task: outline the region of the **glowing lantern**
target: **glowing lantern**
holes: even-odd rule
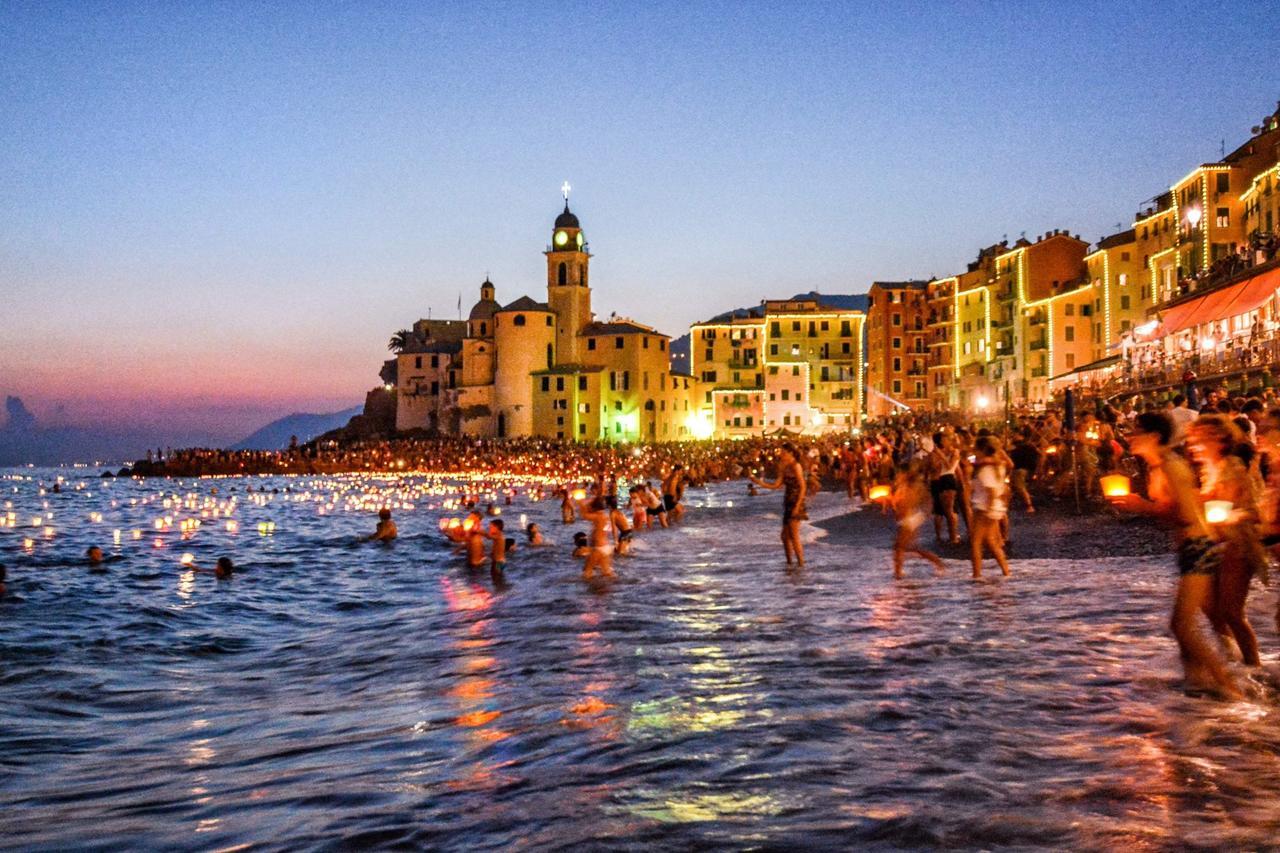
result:
[[[891,493],[891,488],[885,484],[878,484],[871,487],[869,494],[871,499],[875,501],[879,501],[888,499]]]
[[[195,559],[194,554],[189,552],[182,554],[180,561],[181,565],[189,567],[194,564]]]
[[[1207,521],[1212,524],[1219,524],[1227,522],[1229,520],[1233,507],[1232,501],[1218,500],[1214,500],[1205,502],[1205,516]]]
[[[1100,477],[1100,483],[1104,496],[1109,497],[1122,497],[1130,494],[1130,479],[1126,476],[1122,474],[1112,474]]]
[[[572,492],[572,499],[579,501],[586,499],[586,491],[583,489],[577,489]]]

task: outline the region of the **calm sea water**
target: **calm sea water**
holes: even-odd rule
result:
[[[14,512],[18,527],[0,527],[0,559],[10,567],[9,600],[0,601],[0,847],[77,849],[396,846],[466,848],[792,847],[1166,849],[1190,844],[1235,849],[1275,847],[1280,839],[1280,726],[1273,689],[1248,702],[1224,704],[1184,695],[1166,622],[1174,575],[1169,560],[1020,561],[1013,580],[971,584],[961,563],[937,580],[922,566],[904,583],[891,580],[884,543],[810,544],[810,569],[790,576],[780,569],[776,494],[748,500],[739,484],[694,491],[687,525],[644,535],[638,555],[619,561],[616,584],[588,589],[564,546],[516,552],[503,590],[465,570],[437,533],[438,497],[375,478],[106,482],[72,473],[62,495],[37,493],[42,472],[24,469],[0,481],[0,517]],[[402,538],[388,547],[353,541],[373,526],[370,492],[415,506],[397,511]],[[567,543],[556,503],[520,499],[503,514],[513,528],[524,513]],[[228,583],[180,569],[183,551],[205,565],[228,553],[246,570]],[[1269,666],[1275,666],[1272,591],[1255,591],[1253,611]],[[238,533],[211,514],[187,541],[180,521],[220,507],[236,486]],[[77,560],[92,542],[121,557],[105,574],[90,574]],[[825,494],[811,514],[844,512],[843,501]],[[281,493],[246,497],[247,484],[281,488]],[[153,522],[166,514],[174,527],[157,535]],[[162,506],[173,494],[196,509]]]

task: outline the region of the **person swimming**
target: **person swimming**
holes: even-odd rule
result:
[[[539,526],[535,523],[530,523],[526,528],[526,532],[528,544],[532,546],[540,546],[544,544],[544,539]]]
[[[392,518],[391,509],[383,507],[379,512],[379,520],[374,533],[364,539],[367,541],[390,541],[396,539],[398,535],[398,530],[396,525]]]
[[[503,519],[493,519],[488,526],[488,536],[491,541],[490,548],[490,563],[491,573],[495,579],[502,577],[506,567],[506,553],[509,542],[514,543],[505,536]]]

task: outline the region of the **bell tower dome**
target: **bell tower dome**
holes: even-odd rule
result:
[[[556,351],[558,364],[578,363],[578,333],[592,318],[590,307],[589,266],[590,255],[578,217],[570,210],[568,200],[570,188],[567,182],[561,187],[564,198],[564,208],[555,220],[551,242],[545,253],[547,259],[548,303],[556,315]]]

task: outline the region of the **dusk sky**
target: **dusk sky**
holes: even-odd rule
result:
[[[593,250],[594,310],[628,315],[677,337],[693,321],[732,307],[801,291],[864,292],[872,280],[951,275],[990,242],[1062,227],[1095,241],[1196,165],[1243,141],[1280,95],[1274,5],[1261,3],[1217,9],[1198,4],[545,4],[513,12],[508,4],[10,4],[0,10],[0,294],[0,395],[19,395],[45,423],[197,425],[232,439],[289,411],[330,411],[356,405],[376,380],[390,334],[423,316],[456,317],[459,292],[466,311],[488,272],[502,301],[545,294],[544,250],[565,179]]]

